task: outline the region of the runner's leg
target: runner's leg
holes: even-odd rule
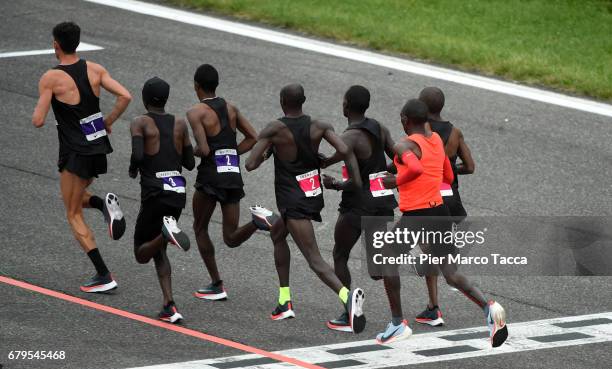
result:
[[[215,258],[215,249],[208,232],[209,223],[216,206],[216,200],[200,191],[195,191],[192,202],[194,217],[194,223],[193,227],[200,254],[210,275],[213,284],[221,280]]]
[[[171,274],[171,266],[168,258],[166,252],[166,245],[153,257],[158,278],[163,295],[163,305],[165,306],[169,304],[173,299],[172,293]]]
[[[250,238],[257,229],[253,222],[249,222],[238,228],[238,224],[240,217],[240,210],[239,203],[226,203],[228,204],[221,204],[223,229],[223,237],[224,241],[228,247],[232,248],[240,246],[243,243]]]
[[[344,287],[341,282],[335,274],[333,270],[323,259],[320,253],[316,240],[314,230],[312,223],[309,219],[287,219],[287,228],[292,237],[309,264],[310,267],[325,284],[337,293]]]
[[[339,278],[343,285],[350,289],[351,281],[351,275],[348,266],[348,262],[351,251],[361,235],[361,231],[352,226],[355,215],[350,213],[340,213],[337,220],[335,228],[334,237],[335,242],[333,252],[335,274]]]

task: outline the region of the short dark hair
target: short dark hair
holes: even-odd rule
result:
[[[169,96],[170,88],[169,84],[165,81],[158,77],[154,77],[146,81],[142,89],[142,96],[144,104],[153,107],[159,108],[163,108],[167,101]]]
[[[347,107],[349,111],[356,113],[363,114],[369,108],[370,98],[370,94],[367,88],[359,85],[354,85],[349,88],[346,92],[344,97],[347,103]]]
[[[425,87],[421,92],[419,96],[419,100],[423,101],[428,107],[430,113],[435,114],[440,113],[444,106],[445,102],[445,98],[444,94],[440,88],[434,87]]]
[[[67,54],[71,54],[75,53],[78,46],[80,42],[80,27],[76,23],[72,22],[63,22],[58,24],[53,28],[52,33],[54,40],[59,44],[60,48],[63,52]]]
[[[401,111],[401,114],[405,116],[412,122],[418,124],[423,124],[427,121],[428,115],[428,109],[427,105],[423,102],[417,99],[411,99],[406,102]]]
[[[295,84],[290,84],[283,87],[280,92],[280,96],[282,101],[286,107],[296,109],[301,108],[304,103],[306,99],[303,86],[299,84],[293,83]]]
[[[209,92],[214,92],[219,84],[219,76],[218,72],[212,65],[208,64],[201,64],[197,69],[194,75],[194,81],[199,85],[202,90]]]

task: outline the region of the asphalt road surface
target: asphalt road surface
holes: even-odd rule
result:
[[[82,41],[104,49],[84,52],[80,56],[103,64],[135,97],[127,111],[113,127],[109,172],[92,185],[94,193],[117,192],[128,221],[128,230],[120,242],[110,241],[100,213],[88,210],[86,216],[105,259],[120,286],[109,295],[82,295],[77,287],[92,274],[92,267],[70,233],[59,192],[56,131],[52,113],[41,130],[29,124],[37,96],[38,77],[56,63],[53,54],[0,58],[0,178],[1,230],[0,275],[144,316],[155,317],[162,303],[153,265],[139,265],[132,256],[133,227],[139,206],[139,184],[127,176],[130,151],[129,120],[144,111],[140,98],[142,83],[156,74],[172,85],[167,110],[181,116],[196,101],[191,78],[200,63],[211,63],[219,68],[221,81],[218,93],[237,105],[258,130],[281,114],[277,93],[287,82],[303,83],[307,97],[305,112],[343,130],[346,124],[341,111],[342,94],[351,84],[363,84],[371,90],[372,100],[368,115],[386,124],[397,139],[402,135],[398,112],[405,101],[430,84],[441,87],[447,98],[444,115],[463,130],[477,163],[475,175],[461,178],[462,197],[471,215],[612,215],[612,200],[612,122],[611,118],[301,50],[86,2],[26,0],[0,3],[0,53],[51,48],[51,27],[68,18],[82,26]],[[273,323],[268,317],[277,299],[277,281],[270,243],[265,233],[259,233],[238,249],[228,249],[222,244],[220,217],[217,212],[210,230],[230,300],[214,303],[196,300],[191,293],[210,282],[195,247],[186,254],[170,248],[176,302],[186,319],[182,326],[272,352],[371,339],[388,324],[389,314],[383,287],[359,271],[355,261],[354,284],[366,290],[367,329],[359,336],[330,332],[323,323],[342,311],[336,296],[313,275],[293,244],[292,291],[298,319]],[[0,363],[6,368],[124,368],[218,358],[245,354],[240,350],[0,283]],[[608,312],[612,311],[612,291],[609,277],[487,277],[475,277],[477,285],[507,308],[511,335],[512,323]],[[612,359],[610,339],[593,343],[511,352],[421,364],[423,368],[515,367],[604,368]],[[440,297],[447,324],[443,329],[411,325],[418,334],[485,326],[482,314],[462,295],[441,284]],[[259,170],[244,175],[246,196],[241,204],[242,222],[249,221],[248,206],[255,202],[274,207],[272,164],[267,162]],[[323,222],[315,225],[318,241],[325,258],[331,261],[332,237],[339,195],[326,190]],[[414,276],[403,280],[403,307],[410,321],[426,304],[425,284]],[[8,360],[10,350],[64,350],[65,360]],[[180,222],[191,236],[192,211],[188,205]],[[108,94],[102,95],[102,111],[108,113],[113,100]],[[186,175],[189,184],[194,184],[195,172]],[[326,172],[338,175],[338,166]]]

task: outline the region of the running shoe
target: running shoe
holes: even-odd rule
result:
[[[80,286],[80,291],[88,293],[96,293],[109,291],[117,288],[117,283],[112,277],[111,273],[107,273],[106,275],[102,276],[97,274],[84,284]]]
[[[125,232],[126,228],[126,224],[123,213],[119,205],[118,199],[117,195],[111,193],[107,193],[104,203],[103,212],[105,221],[108,225],[110,237],[114,240],[118,240],[122,237]]]
[[[266,208],[259,205],[249,207],[252,215],[252,221],[255,226],[260,230],[266,231],[270,231],[272,227],[280,218],[279,216],[272,211]]]
[[[330,329],[338,331],[347,332],[353,332],[349,322],[349,317],[347,312],[343,312],[338,318],[330,320],[327,323],[327,327]]]
[[[175,218],[171,216],[164,216],[163,219],[162,233],[164,238],[169,242],[184,251],[188,251],[190,247],[190,242],[188,236],[183,232],[179,229]]]
[[[423,324],[426,324],[432,326],[440,326],[444,325],[444,321],[442,318],[442,313],[437,306],[432,309],[430,309],[428,305],[425,310],[416,316],[416,322]]]
[[[222,282],[223,281],[218,281],[220,282],[210,284],[204,288],[197,291],[194,294],[195,297],[200,299],[217,301],[222,300],[227,300],[227,294]]]
[[[498,303],[494,301],[489,301],[489,302],[485,309],[486,315],[487,324],[490,334],[490,338],[492,347],[498,347],[502,345],[506,340],[508,336],[508,331],[506,323],[506,314],[504,308]]]
[[[274,320],[281,320],[290,318],[294,318],[295,316],[294,310],[292,309],[292,305],[291,301],[287,301],[282,305],[279,304],[272,313],[271,315],[271,319]]]
[[[175,323],[181,320],[183,320],[183,316],[179,313],[177,308],[174,302],[170,302],[168,305],[164,306],[158,316],[159,320],[160,320],[171,323]]]
[[[376,339],[377,343],[382,344],[394,342],[407,339],[412,335],[412,331],[408,324],[407,320],[403,320],[400,324],[396,326],[391,322],[388,325],[385,331],[377,335]]]
[[[365,298],[365,294],[363,290],[359,288],[354,289],[349,292],[349,297],[345,305],[346,310],[348,314],[350,326],[353,332],[357,334],[362,332],[365,328],[366,324],[366,318],[363,312],[363,305]]]

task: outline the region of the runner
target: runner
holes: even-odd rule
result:
[[[226,102],[223,98],[216,96],[216,89],[219,83],[218,71],[208,63],[197,68],[194,77],[195,92],[200,102],[193,106],[187,113],[187,118],[192,129],[197,145],[195,155],[201,158],[195,185],[196,191],[193,196],[194,228],[199,251],[211,278],[211,284],[195,292],[195,297],[208,300],[225,300],[227,296],[215,258],[215,249],[208,232],[209,222],[218,202],[222,206],[223,238],[226,245],[232,248],[239,246],[251,237],[257,228],[252,221],[238,228],[240,213],[240,199],[244,196],[243,183],[240,171],[239,156],[251,149],[256,142],[257,133],[250,123],[234,105]],[[238,144],[236,138],[236,129],[244,135],[244,139]]]
[[[176,223],[186,203],[185,179],[181,174],[183,167],[191,171],[196,165],[186,123],[183,119],[176,119],[173,115],[166,113],[164,108],[169,95],[170,86],[160,78],[154,77],[146,82],[142,90],[142,98],[147,113],[135,118],[131,124],[132,146],[132,153],[129,172],[130,177],[135,178],[140,172],[141,194],[141,205],[134,232],[134,252],[137,261],[142,264],[148,263],[153,258],[163,296],[163,306],[158,319],[172,323],[182,320],[183,316],[178,311],[172,295],[171,268],[166,252],[168,242],[187,252],[190,246],[189,238],[178,227]]]
[[[356,85],[349,88],[344,95],[343,112],[348,121],[348,127],[341,137],[344,142],[356,157],[363,185],[360,191],[353,190],[351,180],[346,175],[346,167],[343,167],[343,181],[339,181],[332,177],[323,174],[323,183],[325,188],[343,191],[334,234],[334,247],[333,252],[335,273],[343,284],[349,288],[351,284],[351,276],[348,266],[348,260],[352,249],[361,236],[362,230],[361,216],[376,217],[387,217],[387,219],[381,219],[384,225],[386,220],[393,219],[393,210],[398,206],[392,190],[388,190],[381,186],[381,180],[387,169],[385,154],[393,161],[393,149],[394,143],[389,133],[388,129],[375,120],[364,116],[370,101],[370,93],[365,87]],[[343,312],[339,318],[328,321],[327,326],[331,329],[340,331],[351,332],[347,313]],[[323,158],[322,168],[332,165],[341,160],[342,156],[339,152],[328,158]],[[366,237],[378,227],[372,229],[366,229]],[[379,219],[372,218],[369,222],[374,222]]]
[[[356,188],[361,188],[361,182],[355,157],[329,124],[314,120],[302,112],[302,106],[305,101],[304,90],[301,85],[291,84],[282,89],[280,95],[280,104],[285,116],[268,124],[260,134],[258,140],[245,165],[248,172],[258,168],[271,149],[274,156],[276,202],[282,217],[271,226],[271,234],[274,245],[274,257],[280,284],[278,305],[270,317],[274,320],[296,317],[291,301],[289,282],[290,252],[286,238],[290,234],[307,261],[310,267],[325,284],[336,292],[346,309],[353,332],[360,333],[365,327],[366,320],[362,310],[364,293],[359,287],[351,291],[338,279],[331,267],[321,257],[315,236],[312,221],[321,221],[320,212],[324,205],[322,190],[319,177],[320,173],[318,151],[321,140],[325,140],[331,145],[344,157],[347,168]],[[257,209],[251,209],[255,218],[260,215]]]
[[[394,160],[397,168],[397,175],[388,174],[383,180],[385,188],[398,188],[400,199],[400,209],[403,215],[399,225],[403,228],[439,232],[451,230],[450,214],[440,195],[440,186],[442,182],[450,184],[454,179],[449,159],[445,154],[444,146],[440,137],[426,126],[428,109],[426,104],[413,98],[405,104],[401,113],[401,120],[404,130],[408,136],[395,146],[396,156]],[[506,340],[508,332],[505,320],[505,311],[499,303],[486,300],[481,291],[470,283],[467,278],[458,272],[454,264],[446,263],[440,265],[440,269],[449,285],[459,290],[483,309],[490,333],[492,347],[498,347]],[[379,344],[407,338],[411,335],[411,330],[403,316],[401,306],[399,274],[385,275],[384,281],[392,313],[392,321],[384,332],[380,333],[377,337]],[[421,246],[424,252],[440,257],[454,253],[454,245],[442,243]]]
[[[428,106],[428,122],[431,130],[440,136],[445,146],[445,154],[449,157],[454,176],[454,182],[450,185],[443,183],[440,190],[444,203],[448,208],[454,222],[458,224],[466,217],[467,213],[463,206],[459,192],[458,175],[473,174],[475,165],[470,150],[465,141],[462,132],[451,123],[443,119],[440,114],[445,102],[445,96],[439,88],[433,87],[427,87],[421,91],[419,99]],[[437,284],[437,275],[432,274],[425,277],[428,290],[429,302],[425,310],[416,316],[417,322],[434,326],[440,326],[444,324],[438,301]],[[461,158],[461,163],[457,164],[457,157]]]
[[[120,239],[125,230],[126,225],[116,194],[108,193],[103,199],[88,192],[87,188],[98,175],[106,173],[107,169],[106,155],[113,152],[108,136],[111,132],[111,127],[126,109],[131,100],[130,94],[123,86],[113,79],[105,68],[98,64],[80,59],[76,52],[80,39],[80,27],[73,22],[63,22],[53,28],[53,45],[59,65],[48,71],[41,78],[39,84],[39,99],[34,111],[32,121],[35,127],[42,127],[51,107],[58,125],[59,153],[58,167],[60,174],[60,187],[68,221],[75,237],[92,262],[96,270],[96,275],[79,288],[84,292],[104,292],[116,288],[117,284],[108,269],[96,245],[93,234],[83,218],[82,208],[94,208],[101,211],[108,226],[110,237],[115,240]],[[116,96],[116,102],[111,112],[104,117],[100,110],[99,98],[101,87]]]

